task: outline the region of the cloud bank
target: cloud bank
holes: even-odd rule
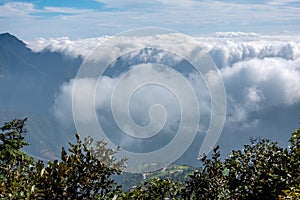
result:
[[[207,36],[196,37],[194,38],[199,44],[203,48],[207,51],[221,72],[226,88],[229,102],[234,105],[228,107],[234,109],[227,112],[236,120],[247,120],[246,113],[250,111],[255,111],[274,106],[287,106],[299,103],[300,99],[300,36],[296,35],[260,35],[253,33],[240,33],[218,33]],[[47,50],[62,52],[69,55],[86,57],[96,46],[101,44],[107,37],[80,40],[72,41],[68,38],[40,39],[28,45],[35,51]],[[61,87],[61,91],[58,96],[70,93],[66,91],[66,88],[72,89],[67,84]],[[128,39],[127,46],[132,45]]]
[[[253,130],[257,128],[267,130],[280,129],[280,125],[266,125],[262,127],[261,121],[266,122],[268,113],[281,116],[284,110],[293,110],[293,116],[297,114],[300,103],[300,37],[296,35],[261,35],[254,33],[243,33],[239,32],[223,33],[219,32],[211,35],[201,36],[193,38],[211,57],[219,69],[224,82],[227,98],[227,116],[224,131],[229,132]],[[180,109],[178,109],[178,101],[172,93],[164,88],[152,85],[136,91],[129,102],[132,121],[143,127],[151,122],[149,111],[152,105],[158,104],[163,105],[165,111],[158,111],[158,121],[154,125],[154,129],[160,127],[162,122],[168,133],[176,129],[180,120]],[[94,98],[95,107],[98,112],[98,118],[103,120],[105,124],[111,123],[107,110],[111,105],[110,97],[115,87],[124,74],[120,71],[116,76],[108,74],[102,78],[101,85],[96,78],[89,79],[83,78],[76,81],[82,94],[74,97],[80,104],[81,121],[88,121],[93,118],[93,105],[86,103],[86,99]],[[87,57],[90,51],[110,37],[102,37],[73,41],[67,38],[40,39],[28,45],[35,51],[48,50],[62,52],[69,55]],[[199,105],[202,117],[199,126],[198,134],[204,133],[208,127],[211,105],[210,99],[203,77],[193,73],[181,71],[196,92],[196,96],[201,100]],[[65,124],[72,123],[72,95],[74,80],[70,80],[63,84],[57,94],[54,107],[56,117]],[[121,61],[127,65],[133,66],[137,63],[142,62],[150,52],[137,52],[122,56]],[[126,48],[136,49],[143,43],[147,43],[148,37],[141,37],[140,44],[132,43],[130,38],[122,38],[122,45],[118,45],[118,40],[112,40],[119,49]],[[162,71],[158,72],[149,67],[150,71],[142,76],[131,76],[132,84],[140,81],[150,74],[154,74],[161,79],[168,79],[168,75]],[[167,60],[170,65],[182,64],[182,60],[168,57],[168,55],[152,52],[152,56],[155,61]],[[133,143],[130,138],[121,138],[121,145],[130,149]],[[159,38],[166,41],[169,49],[181,48],[179,42],[172,45],[164,38]],[[172,135],[163,139],[161,144],[152,145],[156,148],[166,144]],[[122,106],[125,101],[121,98],[117,105]],[[107,126],[107,130],[116,131],[115,127]],[[143,148],[146,144],[134,146],[136,149]],[[172,40],[176,41],[176,35],[171,35]],[[98,84],[96,91],[92,89]],[[120,115],[125,117],[126,113]],[[150,134],[145,132],[144,135]],[[185,104],[189,104],[188,100]]]

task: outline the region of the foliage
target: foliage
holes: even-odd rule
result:
[[[61,154],[61,160],[49,161],[46,167],[42,161],[35,161],[24,153],[21,148],[29,144],[23,140],[25,131],[24,127],[26,119],[23,120],[15,120],[6,124],[0,129],[4,132],[0,135],[1,142],[0,147],[0,170],[1,190],[0,192],[1,198],[15,199],[19,198],[24,199],[96,199],[110,199],[120,192],[120,186],[115,183],[111,176],[115,174],[120,174],[125,164],[126,159],[117,161],[114,155],[117,151],[106,147],[107,144],[103,141],[97,142],[94,144],[92,138],[87,138],[82,142],[78,133],[76,136],[77,140],[76,144],[70,144],[69,154],[62,147]]]
[[[61,151],[61,161],[56,160],[49,162],[47,166],[43,167],[43,163],[39,162],[37,171],[40,171],[40,175],[37,181],[38,196],[41,197],[53,199],[93,199],[97,198],[106,199],[110,199],[120,192],[120,186],[116,185],[111,178],[112,175],[121,173],[121,168],[124,167],[125,159],[118,161],[112,155],[116,152],[112,149],[107,149],[104,141],[96,143],[95,148],[93,145],[93,140],[89,137],[82,142],[79,135],[76,135],[77,141],[76,145],[70,143],[69,156],[63,147]]]
[[[289,171],[288,178],[288,184],[292,187],[300,187],[300,127],[299,129],[293,132],[291,137],[289,141],[290,143],[287,162],[288,166],[288,173]]]
[[[132,187],[136,186],[144,181],[144,179],[143,174],[139,173],[136,173],[124,172],[120,175],[117,175],[112,178],[119,184],[122,185],[122,189],[123,191],[127,191],[131,189]]]
[[[125,172],[123,173],[119,176],[114,177],[117,183],[121,184],[122,186],[122,190],[125,191],[130,190],[133,186],[137,186],[138,184],[143,182],[145,181],[149,181],[155,179],[170,179],[177,182],[182,182],[186,181],[189,177],[189,175],[192,175],[195,168],[190,166],[184,165],[179,165],[173,164],[161,169],[154,171],[142,173],[133,173]]]
[[[299,129],[295,131],[294,131],[290,139],[290,144],[289,148],[287,165],[288,169],[288,180],[287,178],[288,185],[287,189],[283,190],[283,194],[279,195],[279,199],[300,199],[300,129]]]
[[[195,168],[196,167],[193,167],[185,165],[178,165],[172,164],[160,170],[158,170],[148,173],[144,173],[145,178],[146,180],[150,180],[156,178],[165,179],[169,179],[167,178],[177,181],[184,181],[190,176],[188,175],[192,175]]]
[[[283,194],[279,195],[279,199],[282,200],[290,199],[291,200],[295,200],[300,199],[300,186],[297,187],[299,188],[295,188],[293,187],[287,190],[283,190]]]
[[[227,178],[230,192],[230,196],[236,199],[275,199],[281,192],[281,191],[287,187],[287,166],[286,166],[288,158],[287,150],[279,147],[276,143],[264,139],[259,141],[253,140],[251,141],[251,145],[244,145],[244,150],[232,151],[225,163],[226,166],[229,170],[229,175]]]
[[[300,159],[299,154],[300,142],[300,129],[294,132],[290,140],[290,149],[280,148],[276,142],[272,142],[266,139],[260,140],[251,140],[251,145],[245,145],[243,150],[232,151],[230,155],[222,163],[217,146],[212,153],[212,159],[208,159],[205,155],[201,158],[203,165],[203,169],[195,172],[187,183],[187,192],[191,198],[198,199],[275,199],[287,192],[291,192],[295,195],[298,195],[298,190],[293,189],[300,186]]]
[[[202,170],[195,170],[194,174],[190,176],[190,180],[187,182],[186,191],[188,198],[199,199],[222,199],[228,196],[228,190],[227,181],[225,177],[228,176],[227,171],[224,164],[220,159],[220,155],[219,146],[213,149],[212,159],[210,159],[205,155],[200,159],[203,164]]]
[[[184,166],[172,166],[161,171],[154,172],[141,181],[143,177],[138,174],[129,175],[141,182],[123,193],[120,185],[115,182],[114,177],[121,174],[127,159],[117,160],[114,155],[118,150],[107,148],[107,143],[103,141],[94,142],[92,138],[85,138],[83,142],[77,133],[75,144],[69,143],[70,147],[67,151],[62,147],[60,160],[49,161],[46,165],[41,161],[36,161],[21,150],[28,144],[24,139],[26,118],[23,120],[14,120],[1,126],[0,141],[0,199],[7,199],[126,199],[227,199],[300,199],[300,129],[292,133],[289,148],[279,147],[277,143],[266,139],[254,139],[241,150],[233,150],[228,157],[222,160],[218,146],[214,148],[211,157],[204,155],[199,159],[203,166],[191,174],[191,168]],[[187,176],[186,182],[181,180]]]
[[[28,145],[28,143],[24,141],[24,135],[26,132],[24,126],[27,120],[27,117],[23,120],[18,120],[16,119],[8,123],[6,123],[1,127],[0,140],[0,198],[15,199],[20,198],[24,199],[29,197],[31,192],[32,185],[32,181],[28,178],[31,173],[31,167],[34,162],[33,158],[30,157],[21,150],[24,146]]]
[[[164,198],[172,199],[176,199],[183,198],[183,190],[182,183],[174,181],[170,179],[164,179],[154,178],[153,180],[147,181],[142,184],[140,184],[129,191],[124,193],[123,194],[119,199],[129,200],[130,199],[138,199],[142,200],[149,199],[166,199]]]

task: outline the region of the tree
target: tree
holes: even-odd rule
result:
[[[300,128],[297,131],[293,132],[290,141],[289,149],[280,147],[279,148],[278,143],[265,139],[252,139],[250,145],[244,145],[243,150],[233,150],[227,158],[223,161],[220,160],[220,154],[217,146],[213,152],[211,160],[205,155],[200,159],[203,165],[202,169],[194,173],[186,183],[185,194],[188,198],[199,199],[275,199],[279,197],[284,197],[289,196],[297,199],[300,195]]]
[[[94,143],[91,138],[86,138],[83,143],[78,134],[76,136],[77,140],[75,144],[70,143],[70,148],[68,153],[63,147],[61,153],[61,160],[50,161],[46,166],[42,161],[36,161],[25,153],[21,149],[28,144],[24,139],[25,129],[25,123],[27,119],[22,120],[13,120],[12,122],[6,123],[1,127],[0,142],[0,198],[11,199],[96,199],[110,199],[121,193],[120,186],[116,184],[111,177],[116,174],[120,174],[125,164],[126,159],[116,160],[114,155],[118,150],[109,149],[106,142],[102,141]]]
[[[117,185],[111,177],[113,175],[122,173],[121,172],[122,167],[124,167],[126,159],[124,159],[117,161],[113,155],[116,153],[116,150],[106,148],[107,143],[103,141],[97,142],[93,147],[93,140],[89,137],[82,142],[78,133],[76,136],[77,140],[76,144],[70,144],[69,154],[62,147],[61,154],[61,161],[56,160],[48,162],[47,166],[45,168],[42,162],[39,162],[37,166],[39,172],[39,176],[36,187],[38,191],[36,196],[45,198],[56,199],[111,199],[121,193],[121,186]]]
[[[277,143],[266,139],[254,139],[241,150],[233,150],[228,157],[222,160],[220,154],[219,147],[214,148],[211,158],[205,155],[201,156],[202,167],[194,172],[186,182],[181,182],[166,178],[153,178],[137,185],[126,192],[121,192],[121,186],[115,183],[113,176],[121,174],[122,170],[125,165],[126,159],[117,160],[114,155],[119,149],[109,149],[105,141],[94,142],[90,136],[82,141],[77,133],[75,143],[69,143],[70,149],[62,148],[60,160],[49,161],[46,165],[41,161],[36,161],[21,150],[28,144],[24,139],[26,118],[22,120],[14,120],[1,126],[0,141],[0,199],[7,199],[126,199],[232,199],[284,199],[289,198],[300,199],[300,129],[292,133],[289,148],[279,147]]]
[[[202,169],[198,170],[195,170],[194,174],[190,176],[190,180],[187,181],[186,184],[185,196],[189,199],[226,199],[228,196],[228,192],[227,181],[225,177],[228,176],[228,169],[226,169],[224,163],[221,161],[220,156],[219,145],[213,149],[212,158],[213,159],[209,159],[205,154],[200,159],[203,165]]]
[[[177,199],[181,199],[183,198],[182,193],[183,189],[182,183],[169,179],[164,179],[154,178],[154,179],[147,181],[136,186],[129,191],[124,193],[120,199],[127,200],[137,199],[144,200],[154,200],[159,199],[157,200],[171,199],[173,200]]]
[[[227,176],[230,193],[232,198],[239,199],[276,199],[283,189],[287,188],[287,170],[288,153],[286,149],[279,147],[277,143],[264,139],[262,140],[251,140],[251,145],[244,145],[244,150],[233,151],[225,161],[225,165],[229,171],[229,176]]]
[[[300,128],[292,133],[292,135],[289,141],[290,143],[288,155],[287,168],[288,168],[287,173],[287,180],[288,188],[282,191],[285,194],[279,195],[280,200],[281,199],[300,199]]]
[[[293,132],[291,137],[289,141],[290,142],[288,158],[288,166],[289,176],[288,183],[291,187],[295,186],[299,188],[300,190],[300,127],[299,129]]]
[[[20,120],[16,119],[8,123],[6,123],[1,127],[0,140],[0,198],[16,199],[20,198],[22,199],[29,198],[32,190],[33,184],[30,178],[31,172],[34,162],[33,158],[29,156],[20,149],[29,144],[24,140],[24,134],[26,133],[25,124],[28,118],[24,118],[26,119]]]

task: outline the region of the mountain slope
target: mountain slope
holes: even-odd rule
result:
[[[1,95],[0,100],[1,104],[0,108],[28,112],[37,112],[42,113],[49,110],[53,103],[53,99],[58,88],[64,82],[75,76],[78,69],[82,61],[81,57],[75,58],[67,57],[59,53],[54,53],[47,51],[39,53],[35,53],[25,46],[27,45],[15,37],[7,33],[5,34],[0,34],[0,84]]]
[[[42,156],[47,154],[49,158],[55,156],[49,156],[59,151],[60,146],[65,144],[66,140],[70,140],[69,136],[64,136],[65,130],[57,125],[58,124],[54,117],[52,112],[54,100],[56,94],[63,82],[67,81],[76,76],[76,73],[82,61],[82,57],[73,58],[59,53],[47,51],[36,53],[27,48],[26,44],[14,36],[8,33],[0,34],[0,89],[1,93],[0,98],[0,122],[2,123],[17,117],[29,117],[28,126],[29,134],[26,136],[31,144],[27,150],[31,154],[38,156]]]

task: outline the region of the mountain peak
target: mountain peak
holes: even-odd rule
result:
[[[0,37],[16,37],[12,35],[11,34],[7,32],[6,33],[2,33],[1,32]]]
[[[29,50],[24,42],[20,40],[16,37],[13,35],[9,33],[1,33],[0,36],[0,49],[4,49],[15,52],[20,50],[24,51],[24,50],[28,52]]]
[[[24,45],[26,44],[22,41],[18,39],[18,38],[11,34],[7,32],[8,33],[1,33],[0,36],[0,41],[6,40],[13,41],[20,43]]]

